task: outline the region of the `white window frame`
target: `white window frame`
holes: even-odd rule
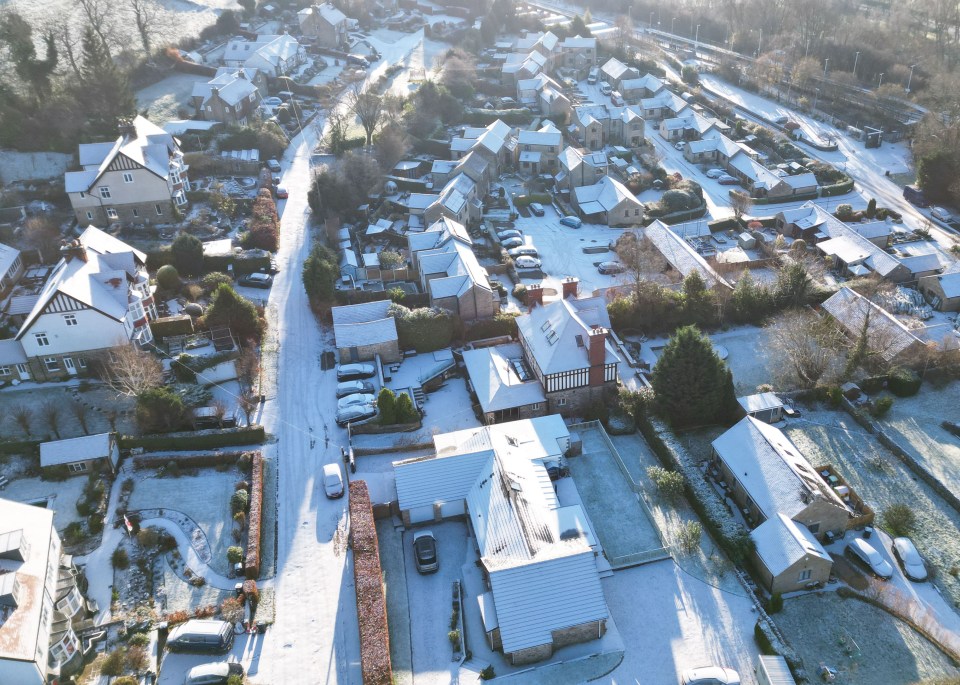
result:
[[[118,219],[119,217],[116,209],[112,207],[106,209],[106,214],[108,218],[113,219]]]
[[[800,572],[798,578],[798,582],[802,582],[809,581],[812,576],[812,571],[809,569],[805,569]]]
[[[77,326],[78,322],[75,314],[64,314],[63,317],[66,326],[69,327]]]
[[[99,189],[101,199],[111,199],[111,195],[110,188],[106,186],[101,186]]]
[[[68,464],[68,470],[72,473],[82,473],[88,470],[87,463],[83,462]]]
[[[123,179],[124,183],[130,184],[134,183],[134,177],[132,173],[128,172],[124,172],[123,175]]]
[[[567,402],[567,398],[557,398],[556,402],[557,406],[566,406]]]
[[[86,369],[87,367],[87,363],[84,357],[77,357],[77,366],[81,369]]]
[[[45,347],[50,345],[49,339],[46,333],[35,333],[34,336],[38,347]]]
[[[92,221],[93,219],[93,214],[91,211],[87,211],[86,214],[87,219]]]
[[[158,216],[162,216],[163,214],[162,206],[159,203],[155,205],[155,209]]]
[[[0,366],[0,376],[6,376],[11,375],[12,372],[11,367],[7,366]]]
[[[46,357],[43,361],[46,371],[51,373],[56,372],[61,370],[59,360],[55,357]]]

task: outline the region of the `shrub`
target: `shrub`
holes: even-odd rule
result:
[[[144,632],[136,632],[128,637],[128,645],[133,646],[145,646],[149,644],[150,638],[148,634]]]
[[[781,593],[774,593],[770,598],[766,606],[766,610],[768,614],[776,614],[783,610],[783,599]]]
[[[249,493],[245,490],[237,490],[231,497],[230,503],[231,507],[231,511],[233,514],[246,511],[249,505]]]
[[[754,630],[754,638],[762,654],[767,655],[775,655],[776,653],[769,638],[758,621],[755,625]]]
[[[146,432],[175,430],[183,426],[185,420],[186,408],[182,399],[166,386],[146,390],[137,396],[136,417],[138,425]]]
[[[454,328],[453,316],[445,310],[427,307],[410,310],[405,306],[393,303],[387,312],[395,318],[398,331],[399,342],[402,348],[407,349],[412,348],[419,352],[429,352],[449,346],[453,336]]]
[[[130,494],[133,490],[135,485],[135,481],[131,478],[126,478],[121,485],[121,492],[124,494]]]
[[[93,510],[93,506],[89,500],[83,497],[76,502],[76,507],[77,513],[81,516],[87,516],[91,514]]]
[[[696,550],[700,545],[702,534],[702,525],[697,521],[687,521],[681,527],[677,535],[677,546],[682,553],[689,554]]]
[[[377,398],[377,404],[379,412],[379,421],[381,425],[392,425],[397,423],[396,404],[396,398],[394,392],[388,388],[384,387],[381,390]]]
[[[238,546],[232,546],[228,548],[226,555],[227,555],[227,559],[230,564],[234,564],[238,563],[242,560],[243,554],[243,549]]]
[[[683,494],[684,486],[684,480],[682,474],[675,471],[671,471],[659,466],[652,466],[647,468],[647,475],[653,483],[661,495],[668,501],[676,501]]]
[[[119,676],[123,672],[124,662],[124,650],[119,648],[110,652],[101,663],[100,672],[102,675],[113,676]]]
[[[882,417],[888,413],[894,402],[893,398],[889,397],[882,397],[872,404],[870,411],[871,415],[877,418]]]
[[[842,392],[839,387],[834,386],[827,389],[827,399],[830,405],[834,407],[840,406],[843,397]]]
[[[460,646],[460,641],[461,637],[459,629],[455,629],[448,632],[448,638],[452,646],[455,650],[459,650]]]
[[[180,233],[172,243],[171,249],[173,264],[179,273],[194,275],[202,273],[203,269],[203,244],[197,237],[187,233]]]
[[[136,677],[127,675],[128,676],[122,676],[113,681],[112,685],[139,685],[139,682]]]
[[[894,537],[908,536],[914,528],[916,520],[915,514],[908,504],[902,503],[896,503],[889,506],[882,514],[882,523],[884,528]]]
[[[223,620],[231,623],[235,623],[243,619],[244,613],[243,603],[239,598],[233,597],[229,597],[222,602],[220,609],[220,613]]]
[[[852,218],[853,214],[853,210],[851,204],[839,204],[835,212],[835,216],[839,219],[843,221],[848,221]]]
[[[163,265],[157,272],[156,278],[158,286],[162,289],[168,291],[176,291],[181,285],[179,273],[174,265]]]
[[[919,375],[910,369],[902,368],[897,368],[889,374],[888,383],[888,389],[894,394],[900,397],[908,397],[914,395],[919,391],[922,381]]]
[[[490,680],[496,678],[495,670],[493,665],[487,665],[480,673],[480,678],[483,680]]]
[[[227,685],[243,685],[244,681],[242,676],[237,674],[233,674],[228,677],[227,681]]]
[[[201,282],[202,287],[209,293],[214,291],[222,284],[233,285],[233,280],[228,274],[218,271],[206,274],[202,279]]]
[[[69,544],[75,544],[81,541],[83,537],[83,529],[81,523],[74,521],[67,525],[64,534],[65,541]]]
[[[129,566],[129,556],[125,548],[121,547],[117,547],[111,555],[111,563],[113,568],[121,570],[127,569]]]
[[[148,656],[145,647],[136,645],[128,647],[126,651],[124,660],[126,669],[135,672],[141,672],[145,670],[148,664]],[[133,682],[137,683],[135,677]]]
[[[90,533],[96,535],[102,532],[104,527],[103,516],[94,512],[87,517],[87,526]]]

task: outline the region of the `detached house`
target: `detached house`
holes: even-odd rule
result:
[[[623,98],[627,101],[639,100],[646,98],[652,98],[663,90],[665,86],[664,82],[659,78],[650,74],[646,74],[645,76],[633,79],[626,79],[621,82],[619,89]]]
[[[406,526],[465,516],[480,557],[477,571],[464,576],[465,600],[481,612],[484,635],[490,648],[501,652],[512,665],[535,663],[551,656],[558,648],[597,639],[604,635],[609,614],[602,590],[597,564],[598,546],[587,516],[578,502],[563,501],[554,488],[549,474],[558,467],[570,447],[570,433],[559,416],[547,416],[434,436],[434,455],[393,463],[401,518]]]
[[[80,226],[94,224],[106,225],[116,222],[135,224],[172,222],[175,218],[175,209],[186,206],[188,181],[179,140],[141,116],[121,127],[121,136],[113,143],[83,144],[79,146],[79,162],[82,170],[65,173],[65,188]]]
[[[611,58],[600,68],[600,79],[606,82],[612,86],[614,90],[619,90],[622,82],[628,80],[637,79],[641,76],[636,68],[630,67],[615,58]]]
[[[712,119],[708,119],[691,110],[684,110],[683,116],[662,119],[659,124],[659,130],[661,137],[670,142],[696,140],[700,139],[712,131],[718,131],[718,122]]]
[[[35,304],[15,337],[24,349],[26,375],[20,373],[21,379],[60,380],[83,374],[92,355],[126,344],[149,345],[153,339],[149,324],[157,315],[146,266],[146,255],[94,227],[88,227],[77,239],[61,248],[62,257],[41,291]]]
[[[664,89],[653,97],[641,99],[640,106],[643,117],[648,121],[658,121],[665,118],[673,118],[678,116],[685,110],[689,108],[688,103],[680,97],[671,91]]]
[[[297,15],[302,34],[309,37],[315,38],[317,45],[329,48],[339,48],[348,46],[348,19],[343,12],[330,3],[306,7],[299,11]]]
[[[398,334],[394,317],[389,314],[391,300],[382,300],[365,303],[333,307],[331,311],[335,341],[341,363],[364,361],[372,361],[378,354],[384,362],[397,362],[403,359],[399,349]]]
[[[595,184],[573,187],[570,198],[583,219],[592,223],[602,223],[612,227],[636,226],[643,223],[644,213],[644,206],[629,189],[611,176],[603,176]]]
[[[590,152],[570,146],[564,149],[558,159],[561,170],[556,174],[557,185],[561,188],[571,191],[575,188],[595,184],[608,173],[609,162],[605,154],[601,152]]]
[[[555,66],[574,71],[578,78],[585,78],[590,69],[596,65],[597,57],[597,39],[593,37],[567,36],[558,45],[559,55]]]
[[[821,308],[836,321],[850,339],[856,340],[862,335],[866,324],[866,338],[869,349],[886,362],[893,363],[913,358],[927,346],[927,342],[888,311],[844,285],[839,291],[822,303]]]
[[[306,54],[304,47],[292,36],[285,34],[283,35],[259,35],[255,40],[233,39],[227,45],[223,59],[225,65],[233,67],[244,67],[258,69],[272,77],[286,76],[305,62]]]
[[[259,89],[249,78],[247,69],[237,69],[218,75],[209,82],[195,84],[192,93],[192,101],[199,117],[206,120],[215,120],[229,125],[244,126],[256,116],[259,108],[261,97]]]

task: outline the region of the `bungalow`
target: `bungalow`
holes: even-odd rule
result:
[[[642,230],[644,235],[663,257],[666,262],[684,278],[694,271],[698,272],[708,287],[727,288],[732,288],[731,284],[704,259],[688,242],[662,221],[657,220]]]
[[[571,191],[578,187],[595,184],[608,173],[609,162],[605,154],[601,152],[588,152],[568,145],[563,151],[558,158],[560,169],[556,176],[557,186]]]
[[[40,464],[42,468],[66,467],[70,474],[87,474],[101,472],[115,473],[119,460],[119,448],[114,433],[103,433],[69,439],[40,443]]]
[[[502,651],[512,665],[533,663],[550,657],[560,647],[597,639],[605,633],[608,615],[596,563],[596,540],[581,504],[561,504],[550,480],[550,468],[557,467],[570,446],[569,432],[559,416],[546,416],[434,436],[435,456],[393,463],[400,511],[405,525],[465,515],[479,554],[479,576],[468,575],[464,581],[468,600],[479,608],[489,648]]]
[[[621,183],[610,176],[603,176],[596,184],[576,187],[572,189],[571,200],[582,218],[593,223],[602,223],[612,227],[636,226],[643,224],[644,210],[643,205],[630,190]]]
[[[470,388],[480,406],[484,423],[488,425],[521,419],[527,419],[546,415],[548,403],[542,386],[524,361],[522,346],[518,343],[507,344],[464,351],[463,357],[469,379]]]
[[[0,298],[4,298],[10,292],[20,279],[26,269],[20,251],[13,247],[0,243]]]
[[[726,166],[729,173],[737,178],[753,197],[784,198],[794,196],[808,196],[817,192],[818,184],[815,176],[811,171],[791,176],[783,172],[779,174],[767,168],[741,150],[740,154],[735,155],[729,159]]]
[[[618,90],[626,101],[634,101],[646,98],[652,98],[662,91],[665,86],[664,82],[659,78],[650,74],[646,74],[642,78],[626,79],[621,82]]]
[[[627,80],[638,79],[640,75],[638,70],[623,63],[615,58],[610,58],[600,69],[600,79],[611,85],[614,90],[619,90],[622,81]]]
[[[918,289],[923,293],[934,308],[940,311],[960,311],[960,271],[952,270],[947,273],[924,276],[918,280]]]
[[[518,167],[521,172],[533,175],[544,173],[555,173],[558,166],[557,160],[563,144],[562,134],[549,120],[538,131],[523,130],[519,132],[517,149],[518,153]]]
[[[928,344],[902,322],[883,308],[845,286],[821,304],[822,309],[833,318],[851,339],[857,340],[863,333],[865,323],[867,328],[866,337],[869,349],[889,364],[914,359]]]
[[[304,47],[293,37],[287,34],[281,35],[259,35],[255,40],[235,39],[228,42],[223,59],[224,64],[231,67],[257,68],[271,77],[286,76],[306,61],[306,53]]]
[[[754,558],[761,582],[770,593],[777,594],[798,591],[817,584],[824,585],[829,579],[832,569],[832,559],[817,539],[806,526],[791,519],[785,515],[779,513],[753,530],[750,535],[755,547]]]
[[[373,360],[379,355],[384,362],[397,362],[403,359],[399,348],[398,334],[394,317],[388,312],[392,303],[389,299],[358,304],[333,307],[331,311],[335,341],[341,363]]]

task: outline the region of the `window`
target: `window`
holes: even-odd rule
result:
[[[79,194],[79,196],[82,200],[85,196],[85,192],[81,191]]]
[[[126,172],[124,173],[123,174],[123,179],[124,183],[128,183],[129,184],[134,182],[134,178],[132,173]]]
[[[173,184],[177,184],[181,182],[181,177],[179,172],[174,170],[171,174],[171,181]]]
[[[187,204],[187,200],[186,196],[182,193],[179,193],[176,197],[176,204],[179,205],[183,205]]]
[[[626,209],[624,213],[625,218],[626,217],[629,217],[629,209]]]
[[[42,347],[47,346],[50,344],[48,337],[46,333],[35,333],[34,335],[38,347]]]
[[[536,403],[532,405],[532,409],[533,411],[537,411],[541,409],[541,405],[540,403]]]
[[[91,211],[87,211],[86,214],[87,219],[89,220],[93,220],[93,215]]]
[[[162,216],[163,214],[162,206],[159,204],[155,204],[155,208],[157,215],[158,215]]]
[[[111,199],[111,193],[109,187],[103,187],[99,188],[100,195],[102,199]]]
[[[811,577],[812,572],[808,569],[801,571],[798,577],[798,581],[801,582],[808,581]]]
[[[55,372],[59,370],[59,365],[57,357],[48,357],[44,359],[44,363],[47,371],[51,372]]]
[[[76,326],[78,323],[75,314],[65,314],[63,318],[67,327]]]
[[[0,366],[0,376],[6,376],[11,375],[11,368],[7,366]]]
[[[568,403],[567,402],[566,398],[558,398],[556,401],[557,406],[564,406]]]
[[[17,364],[16,367],[18,372],[22,377],[27,378],[29,374],[29,370],[25,364]]]
[[[111,219],[118,219],[118,214],[115,208],[107,208],[106,211],[107,217]]]
[[[134,218],[138,218],[139,216],[139,210],[137,209],[133,209],[132,212],[132,214]]]
[[[88,366],[87,365],[85,358],[81,357],[77,357],[77,363],[79,367],[79,368],[84,369]]]
[[[640,211],[639,209],[635,209],[634,212],[634,216],[638,216],[640,215]]]
[[[87,463],[83,462],[78,463],[68,464],[68,470],[72,473],[79,473],[87,471]]]

